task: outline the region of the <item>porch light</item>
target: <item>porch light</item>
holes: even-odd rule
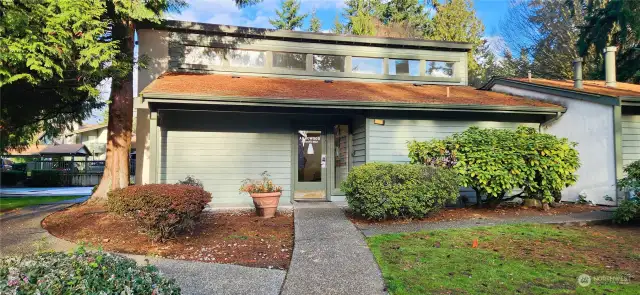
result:
[[[385,120],[383,119],[374,119],[374,124],[379,125],[385,125]]]

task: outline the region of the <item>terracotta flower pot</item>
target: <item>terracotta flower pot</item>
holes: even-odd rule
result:
[[[251,193],[250,195],[253,199],[254,207],[255,205],[257,215],[264,218],[271,218],[275,215],[279,202],[281,196],[281,192],[273,192],[271,193]]]

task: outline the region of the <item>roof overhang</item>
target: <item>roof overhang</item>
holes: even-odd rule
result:
[[[621,96],[620,99],[622,106],[640,106],[640,96]]]
[[[391,47],[399,47],[447,50],[469,52],[472,48],[471,43],[459,42],[437,41],[415,39],[374,37],[350,35],[343,35],[320,33],[281,30],[236,26],[213,24],[194,22],[171,20],[165,20],[160,23],[143,22],[137,25],[139,29],[158,29],[172,31],[212,34],[264,39],[275,39],[287,41],[306,41],[320,43],[330,43],[334,44],[339,43],[346,44]]]
[[[620,99],[616,96],[612,96],[589,93],[568,89],[560,87],[556,87],[527,82],[501,77],[493,77],[484,85],[479,89],[487,90],[491,90],[496,84],[511,87],[553,95],[592,102],[605,105],[616,106],[621,105]]]
[[[334,100],[309,99],[269,98],[237,97],[214,96],[208,95],[191,95],[168,93],[141,93],[143,101],[152,104],[162,103],[181,104],[235,105],[238,106],[252,106],[314,108],[347,109],[376,110],[426,111],[469,112],[496,113],[515,113],[528,114],[555,115],[566,111],[566,108],[560,106],[554,107],[525,106],[486,105],[464,104],[437,104],[415,103],[373,102]]]

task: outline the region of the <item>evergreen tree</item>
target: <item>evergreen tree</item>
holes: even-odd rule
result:
[[[375,25],[375,21],[381,18],[383,9],[384,6],[380,0],[346,0],[345,3],[344,16],[347,20],[347,24],[344,26],[344,30],[350,34],[359,35],[375,35],[376,31]]]
[[[308,14],[299,15],[300,2],[293,0],[285,0],[281,2],[281,10],[276,9],[275,11],[278,17],[279,18],[273,19],[268,20],[276,29],[283,30],[294,30],[302,27],[304,19],[306,18]]]
[[[467,42],[472,44],[472,49],[469,53],[468,58],[468,69],[471,76],[478,76],[477,72],[480,68],[474,57],[478,52],[478,48],[483,44],[482,36],[484,32],[484,26],[480,19],[477,17],[471,0],[447,0],[442,3],[434,1],[433,6],[436,11],[435,15],[431,21],[430,31],[426,36],[427,39],[444,41]]]
[[[382,5],[381,20],[385,25],[392,26],[395,24],[405,24],[405,27],[411,28],[413,30],[419,31],[425,34],[429,33],[429,28],[430,22],[429,17],[426,11],[425,5],[420,4],[418,0],[392,0]]]
[[[316,12],[314,9],[311,16],[310,25],[308,31],[313,32],[320,32],[322,27],[320,19],[317,17]]]
[[[107,9],[101,0],[90,0],[79,2],[71,0],[15,1],[6,0],[0,3],[0,154],[9,149],[22,149],[29,145],[39,132],[45,131],[48,136],[55,136],[75,122],[79,123],[90,115],[93,110],[103,105],[99,98],[98,84],[108,75],[107,63],[117,55],[116,44],[100,42],[100,38],[106,34],[109,23],[101,18]]]
[[[617,69],[617,79],[623,81],[640,82],[640,1],[606,0],[581,0],[579,4],[586,12],[585,17],[585,25],[581,27],[579,39],[577,43],[579,52],[581,56],[588,55],[589,52],[596,52],[601,55],[606,46],[616,46],[618,49],[616,61]],[[568,4],[573,5],[574,1],[569,1]],[[600,76],[604,78],[604,73]]]
[[[336,15],[334,19],[334,23],[331,31],[335,34],[342,34],[345,32],[345,28],[340,19],[340,15]]]

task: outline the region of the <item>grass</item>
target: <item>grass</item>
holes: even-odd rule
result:
[[[559,227],[551,225],[507,225],[501,226],[436,231],[406,234],[396,234],[376,236],[366,239],[381,269],[390,294],[611,294],[640,294],[640,264],[637,259],[640,255],[640,228],[580,227]],[[577,278],[582,274],[589,274],[594,281],[585,288],[577,284]],[[625,280],[626,284],[614,281],[604,282],[608,280]],[[471,247],[477,238],[478,248]]]
[[[82,196],[31,196],[29,197],[18,197],[0,198],[0,211],[7,211],[28,206],[43,204],[53,203],[61,201],[80,198]]]

